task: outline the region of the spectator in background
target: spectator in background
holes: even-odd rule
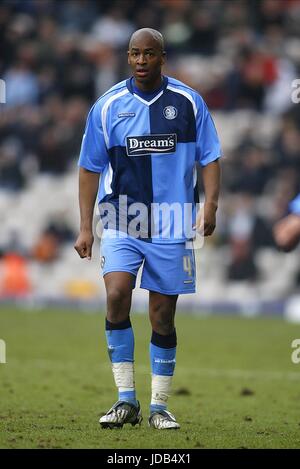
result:
[[[74,232],[66,220],[66,214],[63,210],[63,212],[54,217],[49,222],[45,230],[46,233],[54,235],[57,239],[60,245],[61,245],[67,242],[73,242],[75,234]]]
[[[289,167],[296,171],[299,179],[300,173],[300,136],[299,125],[293,117],[289,115],[285,115],[283,119],[280,133],[278,137],[274,143],[274,151],[277,161],[279,168],[284,168]]]
[[[51,229],[45,229],[41,234],[38,240],[34,246],[32,252],[32,258],[37,261],[43,263],[49,263],[54,261],[58,259],[59,251],[59,236]]]
[[[213,15],[214,12],[207,9],[203,9],[195,8],[195,9],[191,18],[191,26],[192,28],[191,33],[189,36],[188,48],[190,52],[195,53],[206,55],[211,55],[215,53],[216,49],[218,34],[218,29],[216,23],[216,19]]]
[[[232,200],[231,208],[232,212],[229,216],[228,228],[229,238],[229,243],[231,251],[231,260],[227,272],[227,279],[237,281],[250,280],[254,281],[257,277],[258,272],[254,260],[254,252],[252,243],[252,239],[255,223],[254,204],[252,195],[244,194],[240,194],[239,197],[235,196]]]
[[[233,69],[229,77],[228,83],[229,99],[229,108],[251,108],[259,111],[263,109],[265,95],[267,87],[272,85],[275,81],[277,77],[277,64],[274,58],[263,49],[247,46],[240,50],[236,60],[237,67]]]
[[[37,149],[37,155],[40,171],[55,174],[63,174],[66,170],[70,161],[75,154],[80,145],[80,136],[84,125],[84,121],[83,117],[86,113],[86,103],[83,99],[74,97],[65,103],[64,109],[62,110],[60,122],[56,122],[52,119],[41,132]]]
[[[112,6],[105,14],[96,20],[92,29],[92,36],[102,44],[106,44],[116,49],[121,49],[127,44],[130,37],[134,30],[134,26],[128,18],[123,14],[126,13],[126,2],[121,1]]]
[[[29,275],[28,271],[27,260],[19,254],[13,252],[9,252],[4,254],[1,260],[0,265],[1,270],[0,281],[0,297],[9,298],[18,298],[26,296],[31,292],[31,285],[29,279]]]
[[[31,284],[29,279],[28,264],[28,258],[27,253],[22,244],[19,232],[18,231],[12,230],[9,237],[9,241],[0,251],[0,298],[20,298],[28,295],[31,291]]]
[[[48,221],[32,250],[32,256],[34,260],[43,263],[49,263],[58,259],[60,247],[69,242],[73,242],[75,235],[67,220],[67,215],[64,210],[60,211]]]
[[[67,1],[63,2],[59,2],[59,22],[64,31],[73,32],[82,32],[88,33],[94,22],[97,16],[98,10],[96,2],[87,0],[78,0],[75,2]]]
[[[24,176],[21,169],[20,164],[22,146],[20,141],[12,138],[7,138],[4,142],[0,147],[0,188],[9,190],[14,191],[18,191],[24,187]]]
[[[4,74],[4,78],[6,85],[6,98],[7,102],[6,105],[10,107],[37,103],[39,94],[39,87],[37,77],[32,72],[26,65],[19,62],[17,62]]]
[[[254,261],[253,252],[251,246],[250,239],[237,239],[233,238],[230,242],[231,250],[231,261],[227,273],[227,279],[233,281],[245,281],[243,280],[255,281],[258,275],[258,271]]]
[[[231,190],[235,192],[247,192],[254,195],[261,195],[272,173],[272,165],[267,151],[251,142],[244,141],[236,150],[236,164],[239,169],[235,175],[235,180],[232,181]]]

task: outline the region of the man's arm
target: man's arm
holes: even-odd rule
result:
[[[273,233],[275,241],[278,247],[287,252],[291,251],[293,249],[297,246],[300,241],[300,193],[298,196],[290,202],[289,207],[289,211],[292,212],[274,225],[273,229]]]
[[[99,183],[99,173],[89,171],[82,167],[79,167],[79,196],[80,218],[80,232],[75,244],[74,247],[81,258],[87,258],[90,260],[92,256],[92,246],[94,241],[93,230],[92,231],[94,209]]]
[[[215,228],[216,224],[216,212],[218,207],[218,203],[220,187],[221,172],[220,167],[219,159],[214,161],[201,168],[202,177],[204,188],[205,197],[204,206],[204,217],[202,212],[198,214],[196,224],[196,229],[201,232],[203,232],[204,236],[208,236],[212,234]]]
[[[273,231],[275,241],[278,247],[287,252],[291,251],[297,246],[300,241],[300,216],[296,214],[290,214],[275,224]]]

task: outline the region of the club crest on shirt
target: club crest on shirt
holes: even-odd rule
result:
[[[172,120],[176,118],[178,113],[177,109],[173,106],[169,105],[170,106],[165,107],[163,111],[164,117],[169,120]]]

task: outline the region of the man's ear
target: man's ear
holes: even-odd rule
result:
[[[166,61],[166,52],[164,51],[163,50],[162,55],[161,64],[164,65]]]
[[[129,54],[131,54],[129,53],[131,52],[127,51],[127,61],[130,66]]]

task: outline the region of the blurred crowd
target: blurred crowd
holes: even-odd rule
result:
[[[255,251],[263,246],[274,247],[271,225],[287,213],[289,202],[300,190],[300,104],[292,103],[292,82],[300,76],[300,0],[34,0],[3,0],[0,5],[0,77],[6,83],[6,103],[0,105],[0,191],[23,191],[39,174],[46,173],[62,179],[78,157],[87,112],[92,103],[113,84],[127,77],[129,72],[126,55],[128,40],[133,31],[142,27],[152,27],[161,31],[165,38],[168,57],[165,73],[184,81],[200,92],[214,115],[230,116],[235,113],[251,111],[254,122],[257,116],[267,116],[274,124],[270,138],[265,141],[257,140],[255,132],[244,133],[243,138],[232,137],[231,145],[224,148],[223,174],[220,221],[215,243],[230,245],[231,257],[227,273],[229,279],[256,279],[258,274],[254,259]],[[44,226],[41,237],[56,236],[54,226]],[[66,240],[72,239],[71,227],[64,227],[67,232]],[[40,246],[36,246],[32,255],[38,256]],[[222,129],[217,128],[222,137]]]

